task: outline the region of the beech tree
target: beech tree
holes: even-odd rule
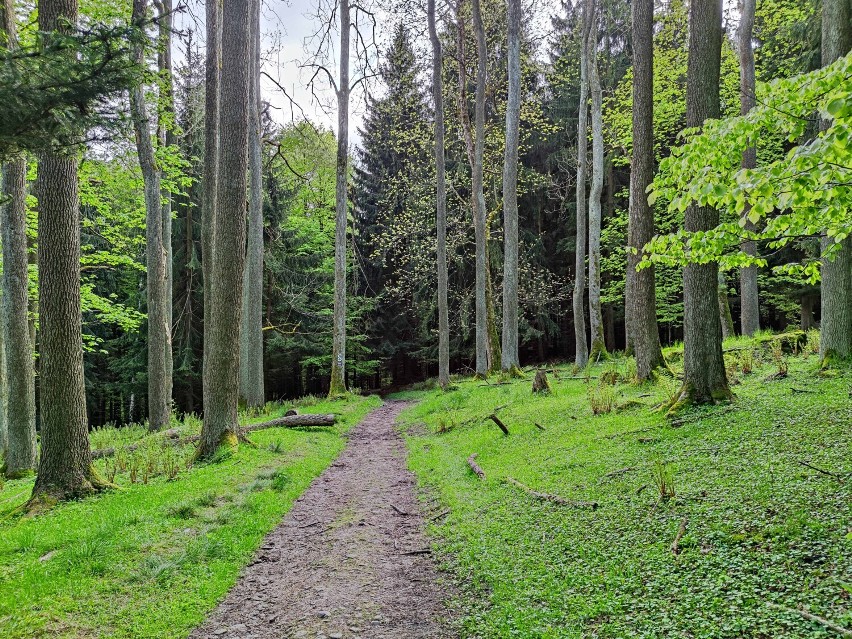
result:
[[[442,45],[436,26],[436,0],[427,0],[427,15],[429,34],[433,54],[432,65],[432,89],[434,104],[434,149],[436,172],[436,187],[437,279],[438,283],[437,296],[439,323],[438,335],[439,339],[438,353],[439,357],[439,383],[443,389],[447,389],[450,381],[449,360],[449,331],[447,244],[447,223],[445,145],[445,129],[442,73],[443,63]]]
[[[739,0],[740,20],[737,35],[740,72],[740,92],[741,114],[746,115],[756,104],[755,92],[756,88],[754,51],[753,46],[753,35],[756,7],[756,0]],[[753,265],[743,267],[740,271],[740,285],[741,331],[743,335],[750,336],[760,330],[759,296],[758,289],[758,267]],[[751,147],[742,154],[742,169],[755,169],[757,151],[755,147]],[[754,240],[743,242],[742,249],[747,255],[755,256],[758,250]],[[746,207],[743,216],[745,220],[744,228],[751,231],[755,230],[755,225],[748,220],[750,207]]]
[[[29,505],[29,509],[37,509],[60,500],[80,496],[108,486],[93,470],[88,436],[81,328],[82,320],[80,290],[80,218],[77,175],[78,161],[74,148],[61,151],[47,150],[39,155],[36,191],[38,199],[38,230],[40,350],[40,388],[41,450],[37,477]],[[40,0],[38,7],[38,26],[47,41],[56,33],[67,33],[77,22],[77,0]]]
[[[582,41],[580,53],[580,91],[578,121],[577,150],[576,213],[575,278],[573,296],[573,311],[575,342],[575,366],[585,367],[588,362],[589,354],[586,331],[584,301],[586,285],[586,244],[588,224],[586,201],[588,134],[589,64],[589,43],[595,11],[595,0],[586,0],[583,5],[582,18]]]
[[[689,403],[707,403],[731,398],[722,353],[722,332],[718,300],[718,262],[711,262],[702,264],[690,263],[684,269],[684,384],[673,408]],[[722,33],[722,0],[692,0],[689,9],[689,52],[687,72],[687,127],[701,127],[707,119],[720,117],[719,91]],[[685,215],[685,231],[691,232],[713,229],[719,222],[719,212],[714,208],[693,203],[687,209]]]
[[[265,405],[264,379],[263,304],[264,219],[263,212],[261,99],[260,92],[260,0],[253,0],[251,20],[251,48],[249,98],[249,205],[248,238],[242,300],[242,320],[240,356],[240,394],[247,407],[259,408]]]
[[[197,454],[200,459],[210,459],[222,444],[235,446],[237,442],[239,389],[240,335],[246,238],[246,204],[248,157],[248,129],[251,53],[251,0],[228,0],[223,4],[222,21],[222,47],[221,78],[221,96],[218,133],[220,143],[215,214],[213,222],[211,299],[208,332],[205,347],[207,361],[204,405],[204,420]]]
[[[502,353],[501,361],[502,370],[514,375],[519,374],[518,338],[518,270],[519,252],[518,229],[518,155],[520,120],[520,79],[521,74],[520,47],[521,0],[508,0],[507,38],[508,62],[508,97],[506,111],[506,137],[503,176],[504,250],[503,310]]]
[[[161,172],[156,160],[149,117],[144,94],[144,84],[130,89],[130,107],[135,129],[137,152],[145,186],[148,332],[148,424],[150,430],[160,430],[169,424],[171,408],[171,387],[167,352],[170,348],[171,320],[169,316],[167,298],[171,296],[167,286],[167,253],[164,242],[163,207],[161,196]],[[142,26],[147,16],[147,0],[133,0],[133,21]],[[136,62],[142,67],[145,63],[144,49],[140,42],[136,47]]]
[[[639,253],[654,234],[654,213],[648,202],[646,191],[653,179],[654,163],[653,29],[654,17],[654,0],[634,0],[632,4],[633,68],[632,151],[628,235],[628,264],[626,301],[628,324],[626,328],[637,363],[637,376],[640,381],[650,380],[656,368],[664,365],[660,342],[656,311],[656,286],[653,266],[637,272],[636,268],[641,258]]]

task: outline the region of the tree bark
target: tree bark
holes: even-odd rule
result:
[[[591,186],[589,200],[589,308],[591,341],[590,350],[590,360],[595,361],[607,356],[605,341],[600,295],[601,279],[600,269],[601,257],[602,195],[603,189],[604,153],[602,111],[602,91],[597,66],[597,23],[596,14],[592,14],[592,23],[588,45],[589,49],[587,64],[592,101],[592,141],[593,152]]]
[[[340,63],[337,94],[338,120],[338,136],[336,176],[336,206],[333,331],[333,346],[329,397],[340,396],[346,392],[345,362],[346,358],[346,315],[347,293],[346,289],[348,210],[347,192],[348,178],[348,150],[349,106],[350,88],[349,84],[350,32],[351,26],[349,0],[341,0],[339,5],[340,15]]]
[[[247,406],[257,408],[265,405],[264,379],[263,324],[263,259],[264,241],[261,146],[262,142],[260,84],[260,0],[252,0],[251,29],[251,72],[249,92],[249,163],[250,183],[248,239],[242,302],[243,308],[241,337],[240,395]]]
[[[171,405],[173,386],[173,328],[174,324],[173,305],[173,284],[174,280],[173,269],[172,221],[172,195],[167,188],[161,194],[163,241],[165,260],[165,299],[167,327],[166,360],[166,386],[170,404]],[[160,109],[174,117],[174,98],[172,56],[172,17],[173,5],[172,0],[154,0],[160,14],[159,27],[159,45],[158,66],[161,77],[162,92],[160,98]],[[158,139],[161,146],[174,145],[174,133],[165,124],[164,117],[158,120]]]
[[[740,73],[741,114],[745,115],[756,105],[755,90],[755,60],[752,40],[756,6],[756,0],[740,0],[740,23],[738,31],[738,41]],[[758,270],[756,266],[749,266],[741,269],[740,276],[741,308],[741,331],[743,335],[750,336],[760,330],[759,311]],[[756,148],[749,148],[743,154],[741,165],[743,169],[751,169],[756,167]],[[742,252],[752,256],[756,255],[756,244],[753,240],[741,243]],[[745,221],[745,229],[751,231],[757,227],[748,220],[749,208],[748,204],[743,214]]]
[[[635,270],[641,259],[641,251],[654,235],[654,213],[645,194],[654,174],[653,109],[653,19],[654,0],[635,0],[632,4],[633,64],[633,108],[632,112],[633,148],[630,181],[628,244],[628,266],[626,315],[627,319],[628,345],[632,346],[636,360],[638,381],[646,381],[652,378],[655,369],[665,365],[661,350],[656,312],[655,272],[652,266],[641,271]]]
[[[689,403],[707,403],[731,398],[725,371],[721,345],[722,335],[718,301],[718,263],[712,262],[707,264],[690,264],[684,268],[684,385],[673,408]],[[692,0],[689,11],[689,50],[687,74],[687,127],[701,127],[706,119],[720,117],[719,90],[722,29],[722,0]],[[687,210],[685,216],[685,229],[689,232],[709,230],[719,223],[719,212],[709,207],[700,207],[693,204]]]
[[[581,70],[577,146],[576,226],[575,261],[575,284],[573,294],[573,308],[575,339],[575,366],[585,367],[589,356],[585,324],[584,298],[586,285],[586,248],[587,226],[586,194],[588,137],[588,101],[589,97],[588,70],[588,45],[594,12],[594,0],[586,0],[583,7],[582,27],[583,31],[580,66]]]
[[[446,239],[447,229],[446,194],[446,173],[444,144],[445,130],[442,73],[442,45],[437,31],[435,0],[428,0],[428,22],[429,34],[433,52],[432,77],[432,85],[435,115],[434,149],[436,168],[436,209],[438,304],[439,328],[438,362],[439,366],[438,378],[441,388],[447,389],[450,382],[449,359],[448,279]]]
[[[852,238],[846,238],[842,242],[833,260],[823,259],[821,266],[822,281],[820,355],[823,365],[830,365],[834,359],[848,358],[852,353]],[[852,46],[852,11],[849,0],[822,0],[822,65],[827,66],[848,53]],[[822,237],[821,248],[823,252],[835,242],[832,238]]]
[[[223,7],[222,24],[222,50],[228,54],[223,56],[221,68],[221,99],[219,121],[220,150],[216,210],[214,225],[211,311],[209,331],[208,358],[204,421],[197,455],[202,459],[210,459],[222,444],[236,447],[238,427],[239,375],[240,354],[239,350],[242,307],[242,292],[246,239],[246,205],[248,154],[248,129],[250,54],[250,0],[226,0]]]
[[[5,471],[5,464],[3,461],[6,455],[8,444],[8,408],[9,398],[7,372],[5,336],[6,331],[5,326],[5,319],[0,312],[0,472]]]
[[[518,295],[519,242],[518,231],[518,203],[517,192],[521,89],[520,82],[521,71],[520,56],[520,26],[522,10],[521,0],[508,0],[507,34],[508,62],[508,96],[506,110],[505,152],[503,174],[504,247],[503,313],[501,366],[503,371],[512,374],[519,374],[518,333],[519,312]]]
[[[219,149],[219,123],[221,43],[221,24],[222,20],[220,0],[206,0],[206,50],[205,73],[205,127],[201,234],[202,238],[202,265],[204,314],[203,335],[203,350],[202,397],[209,397],[208,376],[211,307],[212,299],[212,284],[214,256],[214,242],[218,179]]]
[[[814,300],[812,295],[803,295],[800,299],[800,329],[803,331],[807,331],[817,326],[813,313]]]
[[[717,276],[718,285],[717,289],[719,310],[722,333],[722,338],[727,339],[735,336],[733,319],[731,313],[727,289],[727,284],[725,276],[720,269]]]
[[[139,85],[130,89],[130,108],[134,126],[138,158],[143,178],[146,213],[146,251],[148,330],[148,426],[151,431],[160,430],[168,425],[170,420],[170,387],[167,368],[167,351],[169,343],[170,321],[167,315],[166,260],[163,232],[160,170],[157,165],[152,141],[150,122],[144,96],[144,86]],[[148,0],[133,0],[133,20],[140,25],[146,18]],[[134,54],[137,64],[143,65],[145,61],[143,46],[138,44]]]
[[[80,496],[106,486],[97,476],[92,466],[89,445],[81,329],[82,323],[80,283],[80,220],[76,155],[47,151],[39,157],[37,192],[38,196],[39,262],[41,451],[37,477],[28,509],[33,510],[52,505],[56,501]],[[39,30],[46,34],[56,31],[67,32],[77,21],[77,0],[40,0],[38,7]]]

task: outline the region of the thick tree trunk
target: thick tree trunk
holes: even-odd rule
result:
[[[8,403],[9,395],[8,388],[5,337],[5,319],[0,312],[0,472],[5,471],[4,462],[8,444]]]
[[[822,275],[820,355],[823,365],[830,365],[833,359],[846,358],[852,356],[852,238],[846,238],[842,242],[833,260],[823,259],[821,270]],[[822,0],[822,65],[826,66],[847,54],[852,47],[852,7],[849,0]],[[824,236],[821,240],[821,248],[824,252],[835,240]]]
[[[518,333],[519,310],[518,299],[519,255],[517,187],[518,177],[518,157],[521,91],[520,84],[521,67],[520,62],[520,26],[522,9],[521,0],[508,0],[507,42],[508,54],[508,96],[506,110],[506,134],[503,176],[504,247],[503,315],[501,367],[503,371],[513,374],[519,374]]]
[[[646,191],[653,178],[654,167],[653,120],[653,0],[634,0],[632,8],[633,58],[633,150],[630,181],[628,244],[628,265],[626,314],[628,335],[628,346],[632,346],[636,359],[638,380],[645,381],[651,379],[655,369],[665,365],[661,350],[656,313],[656,294],[654,268],[650,267],[637,272],[636,268],[641,259],[641,250],[654,235],[654,213],[648,202]]]
[[[740,23],[738,31],[738,45],[739,53],[741,114],[746,115],[755,105],[755,64],[752,37],[755,17],[756,0],[740,0]],[[741,269],[740,276],[741,302],[741,333],[750,336],[760,330],[759,313],[758,270],[756,266],[749,266]],[[756,167],[756,148],[750,148],[743,153],[742,168],[749,169]],[[747,255],[756,255],[756,243],[752,241],[742,243],[741,248]],[[749,206],[743,213],[746,220],[745,225],[746,230],[755,230],[755,226],[748,220]]]
[[[170,387],[167,368],[167,352],[169,345],[170,320],[167,315],[166,260],[163,232],[160,171],[156,161],[143,85],[130,89],[130,108],[134,126],[138,158],[143,178],[146,213],[146,250],[148,329],[148,411],[149,429],[153,431],[160,430],[168,425],[170,420]],[[133,21],[141,24],[146,18],[147,0],[133,0]],[[141,44],[136,46],[135,59],[138,64],[144,64],[145,56]]]
[[[439,366],[438,379],[441,387],[447,389],[450,381],[449,360],[448,280],[448,274],[446,240],[447,228],[446,195],[446,175],[444,141],[445,131],[442,74],[443,61],[442,48],[436,25],[436,15],[435,0],[428,0],[428,11],[429,33],[433,51],[432,85],[435,115],[435,132],[436,194],[437,265],[439,332],[438,362]]]
[[[489,275],[487,251],[486,206],[484,191],[484,163],[485,94],[487,78],[487,52],[484,27],[481,13],[480,0],[472,0],[472,22],[476,42],[477,60],[476,89],[474,103],[474,152],[472,166],[472,192],[474,215],[475,241],[476,323],[476,374],[482,376],[487,376],[491,363],[489,356],[488,315]]]
[[[800,329],[803,331],[807,331],[817,327],[813,312],[814,298],[810,295],[803,295],[800,299]]]
[[[62,500],[87,494],[106,485],[95,473],[91,463],[86,406],[81,328],[82,324],[80,284],[80,220],[76,155],[47,151],[39,157],[37,191],[38,199],[39,259],[41,451],[37,477],[28,509],[36,510]],[[77,21],[77,0],[42,0],[39,4],[39,29],[45,33],[66,29]]]
[[[333,345],[329,397],[340,396],[346,392],[345,362],[346,358],[346,315],[347,293],[346,287],[347,255],[348,203],[347,199],[348,169],[349,99],[350,93],[349,81],[350,35],[351,24],[349,0],[341,0],[339,5],[340,15],[340,63],[337,96],[338,118],[338,135],[336,181],[335,265],[334,276]]]
[[[163,243],[165,258],[165,300],[167,325],[166,364],[166,384],[170,405],[173,391],[173,332],[174,328],[173,301],[173,284],[172,205],[172,194],[165,188],[161,195],[162,211]],[[159,48],[158,65],[161,76],[162,90],[160,98],[162,110],[174,117],[174,97],[172,59],[172,17],[173,5],[172,0],[154,0],[160,14],[159,27]],[[165,125],[164,118],[158,120],[158,142],[163,146],[175,144],[174,133]]]
[[[251,31],[251,68],[249,106],[249,163],[250,183],[248,240],[242,301],[243,309],[243,322],[241,337],[240,395],[247,406],[257,408],[265,405],[263,334],[262,326],[263,306],[263,259],[264,241],[261,146],[262,142],[260,86],[260,0],[252,0]]]
[[[600,269],[601,259],[602,193],[603,189],[604,153],[602,111],[602,91],[597,66],[597,18],[592,16],[591,36],[589,40],[588,68],[592,102],[592,120],[593,154],[591,187],[589,201],[589,308],[591,341],[590,352],[590,359],[595,362],[607,356],[600,297],[601,279]]]
[[[586,248],[587,226],[586,191],[588,139],[588,100],[589,96],[588,73],[589,62],[588,57],[588,45],[594,13],[594,0],[586,0],[583,9],[583,36],[580,65],[581,69],[577,146],[576,226],[575,261],[575,284],[573,294],[573,307],[575,342],[575,366],[586,367],[589,355],[586,334],[584,300],[586,284]]]
[[[9,199],[0,209],[0,230],[2,234],[2,316],[0,320],[3,329],[0,338],[4,346],[4,361],[0,363],[5,381],[3,385],[6,402],[2,417],[6,423],[6,437],[0,448],[5,449],[5,472],[8,477],[17,477],[35,469],[37,452],[36,438],[33,346],[30,340],[30,330],[28,314],[28,252],[26,230],[26,159],[18,158],[7,163],[3,168],[3,196]]]
[[[205,126],[201,232],[202,253],[203,300],[204,304],[202,396],[206,399],[209,395],[208,384],[209,379],[208,370],[212,293],[212,284],[214,256],[214,243],[218,180],[219,148],[219,123],[221,43],[221,6],[219,0],[206,0],[206,50],[205,73]]]
[[[211,292],[212,296],[209,332],[207,376],[204,421],[197,454],[199,458],[210,459],[222,444],[235,446],[238,429],[239,373],[239,352],[246,237],[246,205],[248,154],[248,124],[250,57],[250,0],[227,0],[224,4],[222,19],[222,50],[228,54],[223,56],[221,70],[221,97],[219,121],[220,148],[214,240]]]
[[[723,339],[727,339],[735,336],[733,319],[730,307],[727,289],[727,282],[723,273],[718,271],[717,279],[718,283],[717,291],[718,295],[718,301],[721,327]]]
[[[722,335],[718,299],[718,263],[713,262],[706,264],[690,264],[684,268],[684,384],[678,400],[673,408],[688,403],[707,403],[731,398],[725,371],[721,345]],[[719,84],[721,57],[722,19],[722,0],[694,0],[690,5],[689,51],[687,75],[687,127],[701,127],[706,119],[719,117]],[[687,210],[685,216],[685,228],[689,233],[715,228],[720,218],[717,210],[692,204]]]

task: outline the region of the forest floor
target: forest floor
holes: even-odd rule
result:
[[[424,490],[448,516],[430,525],[435,557],[454,578],[459,633],[467,639],[577,639],[584,638],[825,639],[852,635],[852,370],[819,371],[817,333],[802,353],[787,355],[771,342],[740,340],[725,342],[725,360],[737,399],[730,405],[693,408],[669,420],[657,407],[677,395],[683,348],[666,349],[673,375],[642,387],[631,382],[636,365],[622,357],[575,373],[568,364],[548,368],[553,392],[543,396],[531,394],[532,374],[515,381],[456,379],[453,391],[424,390],[396,395],[417,402],[401,414],[410,452],[409,463]],[[507,479],[567,500],[567,505],[537,499]],[[481,480],[466,463],[473,452],[486,478]],[[488,416],[494,413],[509,428],[507,437]]]
[[[98,470],[122,488],[61,506],[31,519],[15,514],[32,492],[33,478],[0,484],[0,634],[6,639],[61,638],[182,639],[203,621],[228,592],[265,539],[317,477],[328,468],[345,447],[348,431],[382,403],[377,397],[354,397],[332,402],[309,397],[295,403],[303,413],[338,413],[335,427],[316,429],[274,428],[250,433],[256,447],[241,445],[236,453],[224,453],[212,463],[192,465],[194,446],[163,446],[161,436],[148,434],[144,426],[99,429],[91,433],[92,448],[120,448],[118,455],[95,462]],[[293,405],[272,403],[264,413],[245,417],[244,424],[275,418]],[[191,416],[174,425],[185,435],[198,433],[200,420]],[[319,532],[315,527],[294,531],[306,536]],[[138,446],[131,454],[121,448],[131,444]]]
[[[224,637],[262,639],[326,639],[352,638],[437,639],[448,636],[444,623],[448,614],[442,603],[446,596],[424,532],[424,522],[416,495],[414,475],[405,468],[406,449],[395,425],[396,417],[405,406],[404,402],[392,402],[372,412],[350,432],[347,448],[299,499],[282,523],[265,540],[261,550],[208,621],[190,636],[194,639]]]

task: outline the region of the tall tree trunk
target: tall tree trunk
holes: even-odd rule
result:
[[[627,320],[628,344],[632,345],[637,365],[637,377],[641,382],[651,379],[656,368],[665,365],[661,350],[656,311],[655,275],[653,266],[637,272],[636,268],[641,259],[641,250],[654,235],[654,213],[648,202],[646,193],[654,172],[653,114],[653,18],[654,0],[633,0],[632,7],[633,60],[633,107],[632,111],[633,151],[631,167],[628,236],[628,261],[626,314]]]
[[[250,57],[250,0],[226,0],[223,7],[222,24],[222,51],[228,53],[222,57],[221,74],[221,97],[219,121],[220,151],[214,238],[209,335],[207,377],[204,420],[197,454],[199,458],[210,459],[222,444],[235,446],[237,442],[238,419],[241,310],[246,238],[246,205],[248,154],[248,128]]]
[[[173,305],[173,295],[174,277],[173,273],[172,216],[172,194],[165,188],[161,195],[162,213],[163,243],[165,258],[165,299],[167,327],[166,362],[166,384],[170,405],[173,391],[173,328],[174,324]],[[160,15],[159,26],[159,47],[158,64],[162,89],[160,110],[174,116],[174,98],[172,56],[172,17],[173,5],[172,0],[155,0]],[[163,146],[175,144],[174,134],[170,127],[166,126],[165,117],[158,120],[158,134],[159,144]]]
[[[502,357],[501,362],[502,370],[511,374],[519,374],[518,335],[518,281],[519,255],[517,187],[518,177],[518,156],[520,117],[520,78],[521,74],[520,47],[521,0],[508,0],[507,42],[508,54],[508,96],[506,110],[506,137],[503,176],[504,250]]]
[[[4,467],[6,476],[12,478],[24,475],[35,469],[37,452],[36,437],[33,353],[28,314],[28,248],[26,230],[26,159],[22,154],[11,158],[2,168],[2,195],[6,202],[0,208],[0,243],[2,247],[2,285],[0,289],[0,389],[0,467]],[[11,51],[17,48],[16,18],[13,0],[4,0],[0,6],[0,43]]]
[[[439,326],[439,343],[438,352],[439,368],[438,377],[440,386],[444,389],[448,388],[450,380],[449,361],[448,279],[446,239],[447,229],[446,194],[446,176],[444,143],[445,131],[442,74],[442,45],[437,31],[435,0],[428,0],[428,28],[433,51],[432,84],[435,114],[435,143],[434,148],[436,168],[436,209],[438,304]]]
[[[242,303],[243,307],[243,326],[241,332],[241,347],[240,388],[241,396],[247,406],[257,408],[263,407],[265,403],[264,381],[263,320],[263,258],[264,242],[261,144],[262,144],[260,85],[260,0],[252,0],[251,28],[252,32],[251,68],[249,106],[249,162],[250,184],[248,239]]]
[[[348,204],[347,197],[348,175],[348,150],[349,106],[350,88],[349,84],[350,32],[351,26],[349,0],[341,0],[339,5],[340,15],[340,64],[337,93],[338,121],[338,139],[336,169],[335,265],[334,270],[334,295],[332,361],[329,397],[340,396],[346,392],[345,362],[346,358],[347,254]]]
[[[589,198],[589,309],[591,339],[590,360],[595,361],[607,356],[600,297],[601,279],[600,267],[601,259],[602,194],[603,190],[604,154],[602,111],[602,92],[597,65],[597,18],[593,13],[589,42],[589,50],[587,63],[592,101],[592,124],[593,152],[591,188]]]
[[[833,260],[823,259],[821,267],[822,274],[820,355],[823,365],[830,365],[834,359],[851,357],[852,353],[852,238],[846,238],[842,243]],[[822,65],[827,66],[848,53],[852,47],[852,11],[849,0],[822,0]],[[823,252],[835,242],[832,238],[822,237],[821,248]]]
[[[220,77],[222,21],[220,0],[206,0],[206,50],[205,73],[205,106],[204,163],[202,181],[202,219],[201,226],[203,297],[203,350],[202,395],[205,399],[209,396],[208,381],[209,349],[211,316],[215,226],[218,182],[219,146]]]
[[[720,269],[717,276],[718,280],[717,292],[722,336],[724,340],[735,336],[734,325],[729,303],[727,282],[725,277]]]
[[[722,335],[718,299],[718,263],[713,262],[706,264],[690,264],[684,268],[684,385],[672,409],[688,403],[704,403],[730,399],[732,395],[728,386],[721,347]],[[689,50],[687,76],[687,127],[701,127],[706,119],[720,117],[719,84],[721,57],[722,19],[722,0],[692,0],[689,11]],[[700,207],[693,204],[687,210],[685,216],[685,229],[689,232],[708,230],[715,227],[719,220],[719,212],[710,207]]]
[[[167,313],[166,262],[163,233],[160,170],[156,162],[149,118],[144,96],[144,87],[140,85],[130,89],[130,108],[134,126],[138,158],[143,177],[146,213],[147,298],[148,320],[148,409],[149,429],[153,431],[160,430],[168,425],[170,420],[170,385],[168,381],[167,360],[168,338],[170,323]],[[133,21],[141,24],[146,18],[147,0],[133,0]],[[145,62],[144,49],[141,44],[136,46],[135,56],[136,62],[141,65]]]
[[[738,32],[738,47],[740,71],[740,86],[741,114],[745,115],[756,105],[755,90],[755,64],[752,40],[756,6],[756,0],[740,0],[740,22]],[[750,336],[760,330],[758,280],[758,270],[756,266],[749,266],[741,269],[740,274],[741,304],[741,331],[743,335]],[[756,168],[756,148],[749,148],[743,153],[741,166],[745,169]],[[756,243],[752,241],[742,242],[741,249],[748,255],[756,255]],[[745,221],[745,229],[752,232],[757,227],[748,220],[749,208],[748,204],[743,214]]]
[[[575,366],[585,367],[588,362],[589,353],[586,334],[584,300],[586,284],[586,257],[587,219],[586,197],[588,138],[588,125],[589,73],[588,46],[595,9],[593,0],[586,0],[583,5],[582,22],[583,33],[580,66],[581,70],[577,145],[576,223],[575,270],[575,284],[573,294],[573,308],[575,339]]]
[[[18,477],[35,469],[37,457],[33,352],[28,315],[28,252],[26,230],[26,160],[21,156],[3,166],[3,195],[9,200],[0,209],[0,229],[2,233],[2,317],[0,321],[4,351],[3,374],[5,378],[6,410],[3,414],[7,427],[7,437],[1,448],[5,448],[5,472],[8,477]]]
[[[75,153],[63,154],[47,150],[39,158],[37,191],[38,199],[39,258],[41,451],[37,477],[28,508],[35,511],[56,501],[80,496],[106,486],[93,470],[88,436],[81,327],[82,323],[80,284],[80,218],[77,174],[78,162]],[[77,22],[77,0],[40,0],[38,7],[39,30],[46,34],[56,31],[66,31]]]

